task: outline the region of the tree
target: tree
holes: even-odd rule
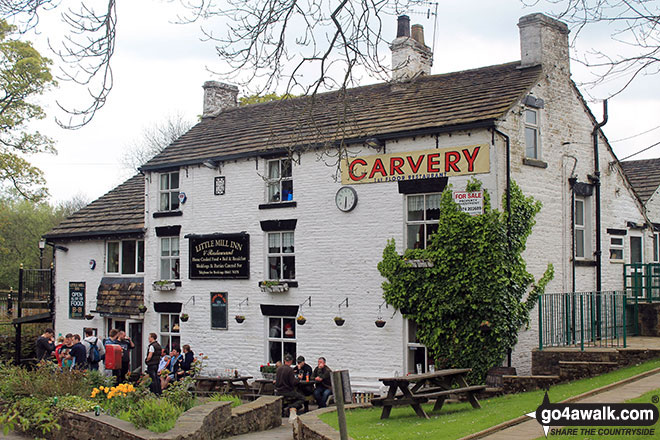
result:
[[[623,86],[617,88],[610,96],[615,96],[627,87],[640,75],[654,75],[660,71],[660,29],[658,25],[660,18],[660,2],[651,0],[544,0],[556,11],[553,15],[557,18],[568,23],[572,30],[573,43],[585,29],[601,24],[607,25],[613,41],[620,43],[619,48],[626,51],[626,55],[610,53],[594,49],[578,60],[588,66],[596,78],[590,84],[597,85],[607,80],[624,78]],[[527,5],[536,7],[542,0],[521,0]]]
[[[427,248],[407,250],[402,257],[396,253],[394,240],[389,240],[378,268],[385,281],[382,285],[386,302],[400,310],[404,317],[417,323],[417,339],[426,346],[437,367],[472,367],[471,380],[481,383],[488,369],[500,363],[508,350],[516,344],[518,332],[528,321],[531,310],[553,275],[553,269],[551,264],[536,284],[521,255],[534,223],[534,218],[541,208],[541,203],[524,196],[515,182],[511,189],[511,216],[491,209],[489,195],[485,191],[484,214],[472,216],[462,211],[453,200],[451,188],[444,191],[441,196],[439,225]],[[431,268],[415,268],[408,260],[425,260],[433,263]],[[473,181],[468,184],[467,191],[474,191],[481,188],[481,183]]]
[[[41,94],[51,85],[55,84],[49,69],[50,60],[41,56],[30,43],[9,38],[16,29],[0,18],[0,184],[8,184],[23,197],[35,200],[43,199],[47,194],[47,190],[43,187],[45,183],[42,172],[27,161],[23,155],[44,152],[55,152],[51,140],[38,132],[24,132],[25,125],[31,120],[44,118],[45,114],[40,106],[31,102],[30,99]]]
[[[193,124],[180,114],[170,116],[164,121],[144,130],[140,139],[134,142],[128,146],[122,158],[122,162],[123,166],[134,171],[156,155],[190,129]]]

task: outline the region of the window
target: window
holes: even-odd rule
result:
[[[173,211],[179,209],[179,171],[174,172],[160,174],[160,211]]]
[[[440,207],[441,193],[433,193],[435,194],[407,195],[407,212],[406,216],[407,224],[407,247],[411,249],[427,247],[429,238],[438,228],[438,223],[440,211]]]
[[[180,279],[180,267],[179,236],[173,237],[161,237],[160,242],[161,251],[160,255],[160,277],[164,280],[176,280]]]
[[[619,262],[624,262],[624,237],[610,237],[610,261]]]
[[[426,347],[417,340],[417,324],[411,320],[407,320],[407,336],[406,355],[407,359],[406,364],[406,373],[423,373],[427,372],[429,363],[428,358],[428,352]]]
[[[574,208],[574,224],[575,246],[575,258],[582,259],[589,258],[591,250],[589,239],[588,223],[589,215],[588,203],[586,199],[581,197],[576,197]]]
[[[271,160],[267,162],[267,201],[270,203],[293,201],[292,161],[289,159],[278,159],[276,160]]]
[[[660,258],[659,251],[659,234],[654,232],[653,237],[653,262],[659,262],[659,256]]]
[[[144,240],[124,240],[122,241],[115,241],[107,242],[106,267],[106,273],[136,274],[144,272]]]
[[[630,236],[630,263],[643,263],[642,240],[642,236]]]
[[[296,360],[296,335],[297,331],[295,318],[291,317],[268,317],[268,330],[269,332],[267,340],[268,346],[268,362],[273,363],[279,361],[283,361],[284,355],[289,354]]]
[[[525,133],[526,157],[534,159],[541,159],[540,148],[540,142],[538,118],[539,115],[537,110],[529,109],[524,109]]]
[[[268,233],[268,278],[271,280],[295,280],[294,231],[284,231],[282,232],[274,232]]]
[[[170,350],[171,351],[172,347],[177,347],[181,348],[180,339],[180,331],[179,314],[174,314],[162,313],[160,316],[160,343],[169,355]]]

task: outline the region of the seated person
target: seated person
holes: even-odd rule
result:
[[[297,365],[293,368],[294,372],[298,377],[300,381],[305,381],[310,380],[313,373],[312,367],[305,363],[305,358],[302,356],[298,356],[297,361],[296,359]]]
[[[332,395],[331,369],[326,364],[326,360],[323,356],[318,359],[318,366],[314,369],[312,377],[316,384],[316,388],[314,391],[314,396],[319,408],[327,407],[327,401],[330,395]]]
[[[183,350],[181,368],[179,372],[178,371],[179,378],[189,375],[191,370],[194,359],[194,352],[191,350],[190,345],[186,344],[182,346]]]
[[[304,396],[296,390],[296,386],[299,382],[291,366],[293,363],[293,358],[290,354],[286,354],[284,358],[284,365],[277,368],[276,375],[275,387],[277,395],[283,396],[284,400],[282,407],[285,415],[287,407],[289,410],[289,416],[291,420],[295,418],[298,412],[303,405],[304,400]]]
[[[157,371],[160,376],[161,371],[163,371],[166,367],[170,359],[170,356],[166,354],[163,354],[160,359]]]
[[[183,358],[178,347],[173,347],[170,353],[170,359],[166,365],[164,369],[170,372],[165,376],[161,375],[161,389],[163,390],[173,381],[178,380],[179,377],[178,372],[180,371],[181,365]]]

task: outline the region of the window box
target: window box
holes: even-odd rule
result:
[[[174,281],[166,280],[160,280],[158,281],[154,281],[153,285],[152,283],[153,290],[158,291],[174,291],[177,287],[175,282]]]
[[[284,282],[276,281],[261,281],[259,284],[261,291],[265,293],[283,293],[288,291],[289,287],[288,283]]]

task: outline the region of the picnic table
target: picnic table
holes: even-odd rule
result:
[[[195,378],[197,391],[206,394],[210,394],[217,392],[224,394],[240,394],[245,392],[250,389],[248,382],[253,376],[196,376]]]
[[[381,420],[389,417],[392,407],[411,405],[419,417],[430,418],[420,405],[431,400],[436,400],[433,411],[440,410],[450,394],[461,395],[466,395],[473,408],[481,408],[475,394],[485,389],[485,385],[469,386],[466,380],[466,375],[472,369],[446,369],[428,373],[382,378],[378,379],[385,385],[389,387],[386,397],[372,399],[372,405],[377,406],[383,406]],[[397,389],[402,392],[397,394]]]
[[[253,382],[256,386],[256,395],[274,395],[274,380],[268,379],[257,379]]]

